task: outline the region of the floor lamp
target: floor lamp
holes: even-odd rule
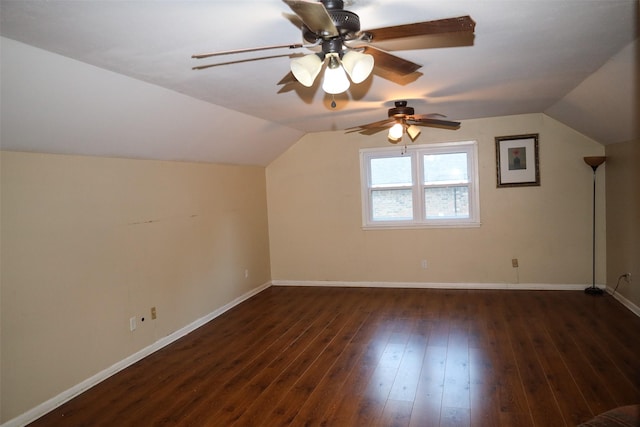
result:
[[[591,167],[593,171],[593,201],[592,222],[593,220],[592,229],[592,286],[585,289],[585,293],[592,295],[603,295],[603,290],[595,286],[595,254],[596,232],[596,219],[595,215],[596,211],[596,170],[601,164],[605,162],[606,156],[594,156],[592,157],[584,157],[585,163]]]

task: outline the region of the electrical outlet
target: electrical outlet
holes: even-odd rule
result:
[[[512,267],[515,268],[519,267],[518,259],[517,258],[513,258],[512,261]]]
[[[247,269],[245,269],[244,276],[246,278],[250,277],[249,276],[249,270]]]
[[[421,262],[421,268],[423,269],[427,269],[428,267],[428,263],[426,259],[423,259]]]
[[[625,276],[626,281],[630,283],[631,281],[631,276],[632,276],[630,272],[629,273],[625,273],[624,278]]]
[[[130,331],[134,331],[135,330],[137,326],[136,322],[136,318],[135,316],[130,318]]]
[[[156,307],[152,307],[151,310],[151,319],[154,320],[157,318],[157,314]]]

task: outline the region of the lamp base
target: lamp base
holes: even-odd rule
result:
[[[604,292],[603,289],[594,286],[590,286],[584,290],[585,293],[591,295],[603,295]]]

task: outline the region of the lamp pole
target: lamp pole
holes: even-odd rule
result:
[[[607,158],[603,156],[596,156],[594,157],[584,157],[585,163],[591,167],[593,171],[593,187],[592,210],[592,286],[585,288],[585,293],[592,295],[603,295],[603,290],[595,286],[595,255],[596,233],[596,171],[599,165],[601,165]]]

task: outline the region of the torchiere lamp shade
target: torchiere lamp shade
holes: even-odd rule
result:
[[[605,162],[606,158],[605,156],[591,156],[587,157],[584,157],[584,159],[585,163],[592,167],[594,170],[600,165]]]

